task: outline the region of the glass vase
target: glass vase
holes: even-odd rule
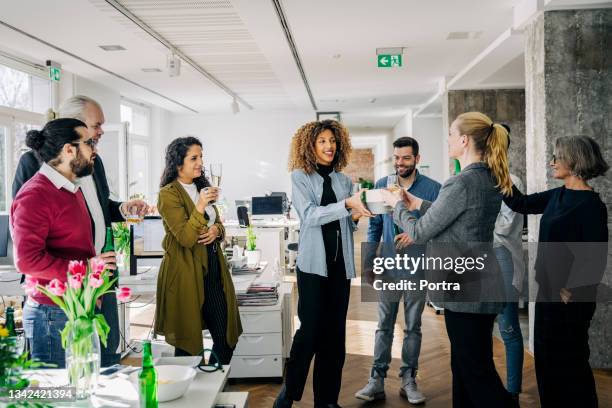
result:
[[[81,330],[78,333],[74,328],[69,334],[67,344],[65,351],[66,365],[70,384],[79,400],[87,399],[95,393],[97,387],[100,369],[101,359],[101,353],[99,335],[92,321],[91,324],[91,330]]]

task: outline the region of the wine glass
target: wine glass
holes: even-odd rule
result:
[[[394,174],[395,175],[391,175],[387,176],[387,183],[386,187],[392,191],[397,191],[395,190],[399,189],[398,176]]]
[[[222,173],[222,164],[220,163],[211,163],[209,168],[210,172],[210,178],[211,186],[219,188],[221,183]],[[216,201],[212,201],[211,204],[216,203]]]
[[[210,168],[211,182],[212,186],[219,188],[221,183],[222,171],[222,164],[220,163],[212,163],[211,165],[210,163]]]

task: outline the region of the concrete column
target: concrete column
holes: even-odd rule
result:
[[[527,191],[531,193],[556,187],[560,184],[551,178],[547,169],[547,163],[551,157],[555,139],[560,136],[587,135],[595,139],[601,146],[608,163],[612,163],[612,9],[591,9],[585,10],[545,11],[526,27],[525,67],[526,71],[526,125]],[[612,305],[599,304],[590,329],[591,366],[601,368],[612,368]],[[608,225],[612,234],[612,178],[609,174],[594,181],[591,185],[599,192],[609,211]],[[537,241],[539,217],[529,216],[529,241]],[[609,256],[608,265],[612,261]]]
[[[494,122],[507,124],[511,130],[511,141],[509,153],[510,170],[524,182],[526,173],[525,152],[525,92],[521,89],[498,89],[494,90],[453,90],[448,92],[443,103],[443,117],[448,121],[445,126],[447,132],[453,120],[461,113],[472,111],[479,111],[490,117]]]

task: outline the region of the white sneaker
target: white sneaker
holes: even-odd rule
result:
[[[371,377],[365,387],[356,393],[355,397],[359,399],[371,402],[372,401],[385,399],[384,384],[384,378],[380,377],[375,378]]]
[[[422,392],[418,388],[416,382],[416,370],[412,370],[412,376],[410,371],[407,371],[402,378],[402,384],[400,390],[400,395],[406,398],[412,404],[419,404],[425,402],[426,398]]]

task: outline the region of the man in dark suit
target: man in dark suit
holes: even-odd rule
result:
[[[96,155],[94,162],[94,170],[92,175],[78,180],[86,200],[89,211],[94,234],[93,238],[96,252],[100,253],[103,246],[106,227],[110,227],[112,222],[120,222],[125,220],[125,215],[136,212],[140,215],[144,215],[148,212],[149,208],[143,200],[133,200],[126,202],[121,202],[110,200],[110,192],[103,164],[100,156]],[[89,134],[97,144],[104,132],[102,126],[105,120],[103,112],[99,104],[92,99],[81,95],[77,95],[67,100],[60,108],[59,117],[63,117],[79,119],[87,125]],[[102,347],[102,354],[101,363],[103,367],[119,363],[121,357],[117,352],[120,336],[116,293],[108,293],[102,298],[101,311],[110,327],[110,331],[107,342],[107,347]],[[12,187],[13,199],[24,183],[32,177],[40,168],[43,163],[34,151],[28,151],[22,155],[19,161]],[[100,256],[114,258],[114,251]]]

